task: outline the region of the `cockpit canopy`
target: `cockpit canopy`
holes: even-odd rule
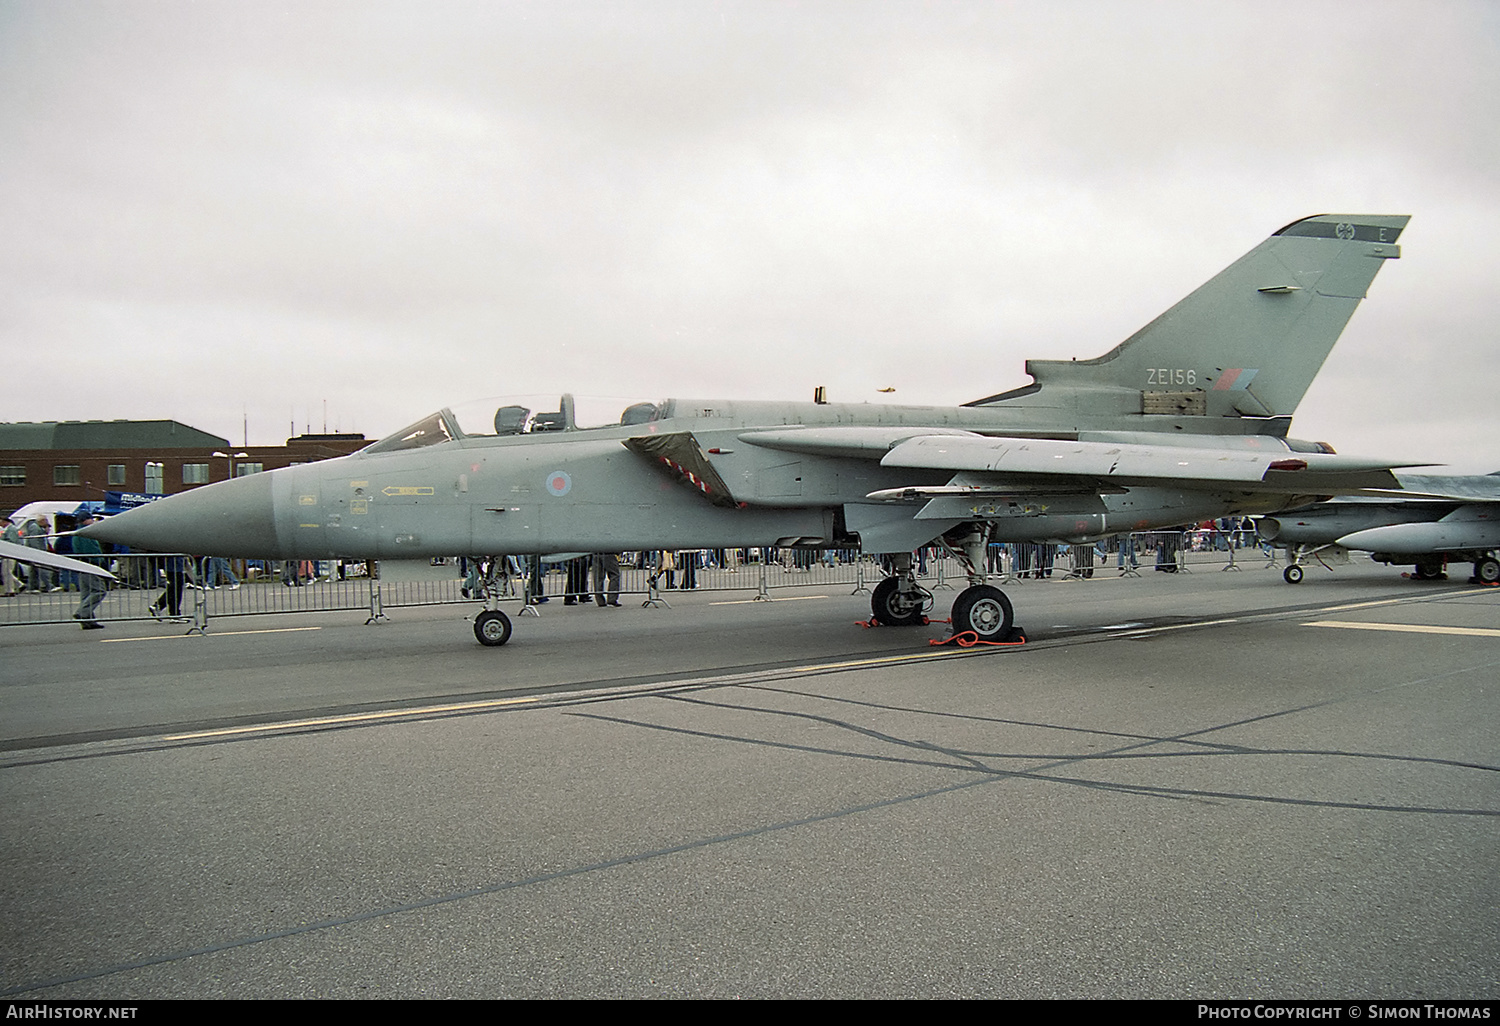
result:
[[[638,425],[665,418],[670,401],[591,397],[580,397],[564,394],[560,397],[531,395],[481,399],[439,411],[366,447],[368,453],[392,452],[429,446],[460,438],[493,437]]]

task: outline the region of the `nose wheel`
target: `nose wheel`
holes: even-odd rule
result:
[[[474,630],[477,640],[483,645],[492,647],[504,645],[510,638],[512,631],[511,620],[500,610],[486,610],[475,616]]]

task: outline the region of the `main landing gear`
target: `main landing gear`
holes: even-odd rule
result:
[[[1013,607],[1007,596],[998,589],[983,583],[985,577],[976,570],[984,556],[986,532],[981,529],[953,539],[943,539],[950,550],[965,564],[970,586],[958,594],[952,606],[951,627],[952,635],[971,634],[982,642],[1004,642],[1013,640],[1015,632]],[[920,625],[928,622],[925,613],[932,605],[932,595],[917,584],[912,570],[910,553],[893,555],[894,573],[875,586],[872,598],[872,613],[875,621],[886,626]]]
[[[1413,577],[1419,580],[1439,580],[1446,579],[1445,563],[1441,556],[1417,561],[1414,566]]]
[[[874,620],[884,626],[917,626],[928,622],[924,612],[932,602],[931,594],[920,587],[909,574],[886,577],[874,588],[872,598],[872,612]]]
[[[952,605],[951,626],[953,634],[973,633],[980,641],[999,642],[1010,640],[1014,626],[1013,607],[1008,597],[1000,589],[987,585],[973,585],[960,592]],[[884,578],[875,588],[872,599],[872,611],[874,620],[884,626],[918,626],[928,622],[925,612],[931,605],[932,595],[913,581],[897,576]]]

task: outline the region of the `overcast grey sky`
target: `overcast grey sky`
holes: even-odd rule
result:
[[[1285,223],[1317,212],[1411,213],[1401,260],[1386,265],[1297,415],[1292,433],[1356,453],[1437,460],[1472,473],[1500,470],[1500,188],[1500,4],[1489,2],[1134,3],[1130,2],[598,2],[370,3],[130,0],[0,0],[0,336],[8,370],[0,419],[173,418],[240,442],[244,410],[252,444],[275,443],[310,424],[379,436],[445,404],[514,392],[807,399],[819,383],[838,401],[881,401],[957,403],[1025,383],[1024,359],[1098,356]]]

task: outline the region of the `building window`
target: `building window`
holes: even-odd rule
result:
[[[26,482],[25,466],[0,466],[0,486],[23,486]]]
[[[107,465],[107,484],[111,486],[123,486],[126,482],[126,469],[125,465]]]
[[[54,484],[58,486],[67,485],[81,485],[81,468],[77,465],[55,465],[53,474]]]
[[[182,467],[182,480],[184,485],[192,485],[209,483],[209,464],[203,463],[184,463]]]
[[[147,462],[145,466],[145,493],[152,495],[160,495],[164,493],[164,464],[157,462]]]
[[[241,477],[263,472],[264,468],[263,463],[259,462],[243,462],[235,465],[235,477]]]

